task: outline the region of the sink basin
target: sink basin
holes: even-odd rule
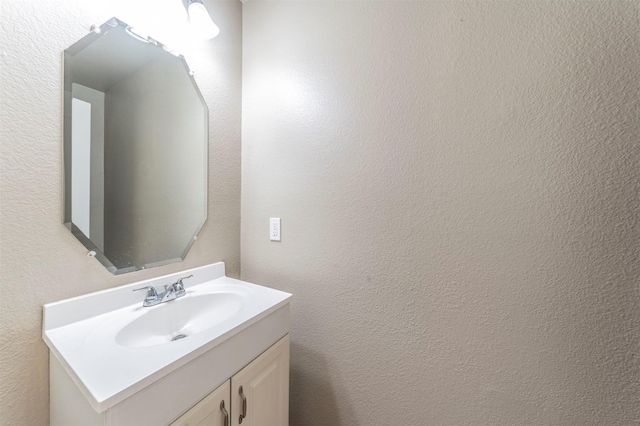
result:
[[[185,369],[189,368],[195,375],[188,389],[182,389],[171,398],[201,398],[213,383],[220,383],[260,354],[289,331],[289,306],[291,294],[225,276],[224,263],[216,263],[44,305],[43,317],[43,337],[51,352],[96,412],[122,413],[154,405],[162,395],[172,394]],[[143,295],[132,290],[148,286],[159,288],[191,273],[194,277],[185,284],[187,294],[175,300],[149,307],[142,307]],[[152,421],[147,412],[146,424],[159,424],[163,421]],[[135,404],[124,401],[136,394]],[[112,414],[115,424],[121,414]],[[153,415],[160,416],[160,410],[153,409]]]
[[[127,347],[145,347],[175,342],[201,332],[224,321],[239,312],[246,303],[246,296],[236,292],[219,292],[199,295],[190,295],[152,307],[145,313],[126,325],[116,334],[115,339],[119,345]]]

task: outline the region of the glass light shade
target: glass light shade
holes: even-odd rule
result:
[[[220,30],[211,19],[204,5],[201,2],[195,1],[190,3],[188,9],[189,19],[196,37],[203,39],[210,39],[218,35]]]

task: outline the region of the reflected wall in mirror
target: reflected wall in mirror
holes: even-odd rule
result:
[[[64,51],[64,107],[65,225],[114,275],[183,260],[207,218],[208,112],[205,102],[183,57],[168,52],[163,45],[152,39],[141,36],[123,22],[113,18]]]

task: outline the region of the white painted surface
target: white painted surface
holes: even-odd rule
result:
[[[72,98],[72,159],[72,182],[71,186],[72,190],[72,222],[90,239],[91,215],[91,172],[90,168],[91,162],[91,104],[75,98]]]
[[[249,1],[243,7],[242,278],[295,293],[296,302],[292,309],[291,425],[557,425],[636,424],[640,418],[640,372],[638,365],[640,330],[639,194],[640,190],[640,83],[639,3],[632,1]],[[275,212],[286,223],[287,237],[277,245],[265,239],[265,219]]]
[[[207,425],[228,425],[225,421],[224,413],[221,409],[225,408],[227,415],[227,422],[229,421],[228,417],[231,409],[230,400],[230,381],[228,380],[222,385],[206,397],[169,426],[184,426]]]
[[[95,411],[88,402],[86,398],[75,383],[57,358],[50,351],[49,361],[50,385],[55,391],[50,392],[50,420],[48,424],[51,426],[68,426],[72,425],[93,426],[104,426],[104,416]]]
[[[148,424],[153,425],[166,423],[168,419],[175,419],[202,398],[230,377],[229,372],[237,372],[289,332],[290,324],[290,313],[288,303],[259,321],[221,343],[220,345],[171,373],[129,398],[105,412],[107,425],[119,426]],[[158,400],[163,402],[167,395],[172,395],[171,403],[158,405]],[[150,413],[147,407],[154,406],[155,410]]]
[[[100,414],[95,411],[56,357],[52,355],[51,381],[56,387],[51,399],[51,426],[83,425],[130,426],[167,424],[184,413],[220,385],[277,342],[286,338],[289,328],[290,311],[288,303],[203,354]]]
[[[240,173],[241,4],[234,1],[205,1],[222,33],[211,42],[191,43],[184,52],[210,110],[209,139],[213,154],[209,159],[209,218],[184,262],[113,277],[95,258],[86,257],[87,251],[63,225],[62,51],[87,34],[92,24],[100,24],[115,16],[133,25],[144,21],[151,26],[169,29],[177,17],[174,7],[184,8],[177,0],[100,0],[96,1],[64,0],[38,1],[1,1],[0,56],[1,63],[0,111],[0,270],[4,280],[0,302],[0,424],[23,425],[43,425],[49,423],[48,348],[41,338],[43,304],[220,261],[226,261],[228,276],[239,277]]]
[[[104,173],[104,145],[105,93],[75,83],[72,83],[71,97],[87,102],[91,104],[91,117],[90,176],[90,239],[100,250],[104,251],[104,184],[105,180]],[[76,166],[74,161],[73,167]]]
[[[289,372],[290,350],[290,337],[287,335],[231,378],[231,404],[233,411],[230,421],[230,426],[285,426],[289,426]],[[243,404],[240,387],[247,403]],[[243,415],[241,423],[239,417]]]
[[[218,345],[274,312],[289,302],[290,294],[219,275],[225,268],[219,263],[143,282],[135,283],[50,304],[44,306],[43,339],[71,376],[97,412],[101,412],[117,404],[208,351],[216,350]],[[123,346],[117,342],[117,334],[128,324],[153,310],[167,308],[163,304],[145,308],[141,307],[145,292],[133,293],[133,289],[151,285],[160,288],[167,283],[174,283],[178,276],[194,274],[185,285],[188,295],[167,304],[178,304],[192,298],[223,292],[241,295],[245,301],[242,309],[223,321],[180,340],[163,344],[140,347]],[[251,348],[258,336],[245,335],[247,352],[259,353],[267,347]],[[235,371],[228,371],[229,377]]]
[[[224,401],[229,417],[227,425],[235,426],[239,424],[240,416],[243,412],[243,406],[239,391],[241,385],[246,401],[247,411],[242,421],[243,426],[288,426],[289,368],[290,339],[288,334],[276,343],[214,391],[178,419],[171,426],[188,425],[225,425],[219,401]]]

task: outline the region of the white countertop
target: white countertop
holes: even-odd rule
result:
[[[211,349],[290,302],[291,294],[224,276],[224,263],[214,264],[45,305],[43,317],[43,339],[97,412],[101,412],[125,399]],[[187,295],[170,303],[179,303],[182,299],[222,291],[240,294],[246,298],[246,303],[238,312],[227,319],[187,338],[165,344],[143,347],[126,347],[117,343],[115,337],[118,331],[132,320],[159,306],[142,308],[145,291],[133,293],[132,289],[152,285],[159,288],[191,273],[194,277],[184,281]]]

